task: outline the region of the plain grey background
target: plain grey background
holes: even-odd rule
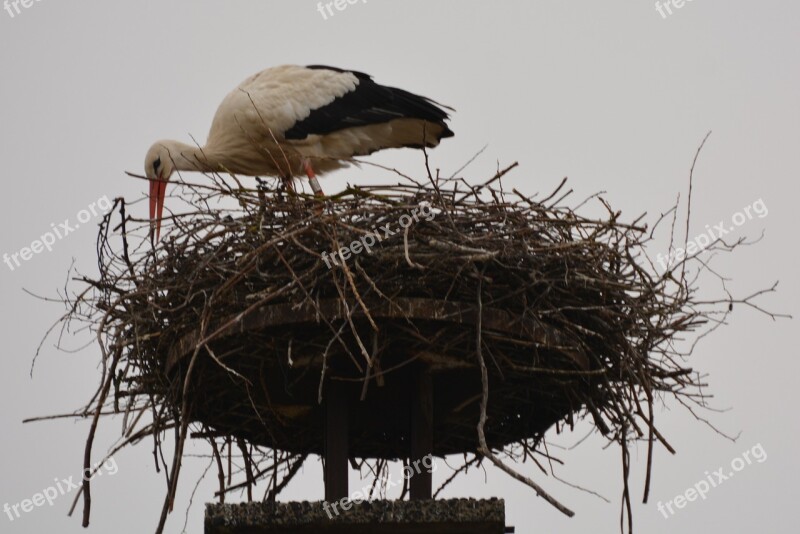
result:
[[[488,142],[488,149],[465,173],[477,181],[490,177],[497,164],[521,163],[506,183],[528,193],[549,192],[565,175],[579,200],[598,191],[629,220],[647,211],[650,223],[686,192],[689,165],[703,135],[714,130],[696,168],[691,236],[761,199],[770,212],[743,224],[731,235],[764,240],[715,260],[714,267],[730,278],[730,289],[742,295],[780,281],[778,292],[760,301],[772,311],[797,314],[797,210],[800,127],[799,4],[787,1],[693,0],[663,19],[652,2],[419,0],[360,2],[324,20],[311,0],[61,2],[41,0],[13,18],[0,10],[0,154],[4,189],[0,199],[0,253],[12,254],[103,196],[142,199],[147,185],[124,175],[125,170],[140,172],[146,149],[157,138],[204,141],[215,109],[225,94],[250,74],[272,65],[320,63],[366,71],[380,81],[429,96],[456,108],[451,125],[457,135],[432,152],[433,164],[449,174]],[[640,505],[646,447],[632,452],[635,523],[638,532],[787,532],[797,528],[798,419],[794,409],[799,363],[793,320],[773,321],[749,308],[736,307],[726,326],[700,342],[689,364],[707,374],[715,406],[729,411],[706,414],[727,434],[742,434],[735,444],[719,436],[670,400],[657,419],[678,455],[657,447],[651,503]],[[36,345],[63,308],[28,296],[23,289],[51,297],[63,287],[71,261],[85,274],[95,273],[95,219],[14,270],[0,263],[2,350],[0,429],[0,505],[17,503],[80,470],[88,423],[67,421],[22,425],[24,417],[67,412],[82,406],[97,386],[99,351],[92,345],[74,354],[56,350],[52,337],[45,345],[32,380],[28,375]],[[543,475],[528,463],[521,468],[578,513],[568,520],[520,484],[494,469],[473,471],[448,489],[443,496],[505,497],[508,522],[522,534],[549,532],[617,532],[621,489],[620,451],[594,436],[573,451],[557,451],[568,462],[558,476],[607,496],[610,504]],[[95,481],[92,532],[153,532],[165,492],[164,476],[154,471],[149,441],[117,455],[118,473]],[[767,452],[766,462],[753,464],[666,520],[655,508],[758,444]],[[81,532],[79,517],[66,518],[72,494],[12,521],[0,514],[1,533]],[[190,494],[207,461],[188,457],[168,533],[181,532]],[[313,459],[282,496],[282,500],[322,498],[319,460]],[[367,167],[345,170],[322,181],[328,192],[349,182],[389,180],[388,174]],[[371,159],[422,176],[422,155],[411,150],[376,154]],[[202,532],[202,504],[216,487],[213,475],[198,486],[186,532]],[[95,453],[100,454],[118,435],[121,423],[117,418],[103,423]],[[574,433],[550,437],[552,445],[571,446],[588,432],[583,424]],[[78,349],[91,339],[87,332],[78,332],[64,336],[66,349]],[[443,480],[451,470],[440,461],[435,480]],[[719,296],[719,286],[709,282],[701,291]],[[133,208],[145,217],[145,201]],[[351,488],[362,487],[354,473]]]

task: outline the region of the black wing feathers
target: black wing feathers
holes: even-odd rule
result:
[[[453,133],[444,122],[448,118],[448,114],[429,99],[411,93],[404,90],[376,84],[369,75],[360,72],[344,70],[332,67],[313,65],[308,69],[326,69],[338,72],[350,72],[358,78],[359,83],[354,90],[326,105],[311,111],[310,116],[295,124],[284,133],[285,139],[303,140],[309,135],[323,135],[336,131],[352,127],[383,123],[400,118],[409,118],[425,120],[443,127],[441,137],[452,137]]]

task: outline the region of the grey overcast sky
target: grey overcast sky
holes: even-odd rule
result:
[[[521,162],[506,184],[530,193],[549,191],[566,175],[578,199],[599,191],[630,220],[647,211],[649,222],[686,194],[688,170],[698,144],[708,130],[714,130],[698,163],[694,184],[692,236],[760,201],[769,211],[738,226],[732,236],[764,239],[714,262],[735,292],[746,293],[780,280],[778,291],[761,302],[772,311],[797,314],[798,278],[797,198],[800,161],[800,4],[786,0],[666,0],[662,15],[651,0],[605,2],[589,1],[367,0],[323,18],[313,0],[40,1],[0,11],[0,148],[4,189],[0,197],[0,254],[15,254],[58,224],[106,197],[144,198],[145,184],[127,177],[123,171],[141,172],[146,149],[155,139],[204,140],[218,102],[240,81],[263,68],[286,63],[331,65],[369,72],[381,83],[403,87],[455,107],[451,126],[457,134],[431,153],[434,165],[451,173],[486,143],[488,148],[466,173],[476,180],[489,177],[498,163]],[[637,532],[788,532],[797,530],[798,418],[794,408],[800,364],[794,320],[776,321],[740,306],[725,326],[699,344],[689,364],[707,374],[715,406],[729,411],[708,415],[724,432],[741,435],[735,444],[723,439],[672,401],[658,415],[663,432],[677,450],[675,457],[657,446],[651,503],[640,504],[646,452],[641,446],[632,455]],[[96,218],[84,216],[85,224],[19,265],[0,263],[0,320],[5,348],[0,365],[0,505],[14,505],[79,472],[88,423],[67,421],[22,425],[24,417],[71,411],[87,401],[97,384],[99,353],[94,345],[72,354],[45,343],[32,380],[28,374],[37,343],[63,309],[28,296],[22,289],[52,297],[62,287],[72,260],[81,271],[94,274]],[[568,461],[559,476],[608,497],[610,504],[543,475],[527,464],[523,468],[578,514],[568,520],[520,484],[494,469],[470,473],[444,495],[505,498],[508,522],[521,534],[618,531],[621,480],[619,451],[593,436],[573,451],[559,453]],[[95,481],[92,532],[154,532],[165,488],[163,475],[154,471],[150,442],[116,455],[116,470]],[[82,532],[79,517],[66,518],[74,493],[17,516],[0,512],[1,533]],[[665,518],[655,504],[670,501],[715,471],[756,450],[766,453],[711,491]],[[168,533],[181,533],[190,494],[206,460],[188,458]],[[285,500],[322,498],[319,461],[311,460],[281,498]],[[388,179],[386,174],[369,167],[339,171],[322,184],[333,192],[349,181]],[[374,154],[372,160],[421,174],[421,155],[413,150]],[[186,532],[202,532],[202,502],[210,500],[215,484],[211,476],[197,490]],[[108,419],[98,437],[97,454],[115,440],[122,422]],[[587,432],[585,424],[571,434],[552,437],[552,443],[569,447]],[[66,349],[79,349],[90,337],[80,332],[64,337]],[[441,461],[437,481],[450,473]],[[134,206],[145,217],[146,202]]]

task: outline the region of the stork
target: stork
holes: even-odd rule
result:
[[[430,99],[396,88],[379,85],[368,75],[360,72],[319,65],[305,66],[285,65],[266,69],[248,78],[225,97],[216,111],[205,146],[199,147],[172,140],[155,141],[146,154],[145,171],[150,183],[150,218],[159,239],[167,181],[175,171],[223,172],[253,176],[279,176],[290,190],[294,174],[306,173],[315,195],[323,195],[316,176],[348,165],[354,157],[367,155],[382,149],[407,147],[416,148],[437,146],[441,139],[454,135],[445,122],[449,117],[443,106]]]

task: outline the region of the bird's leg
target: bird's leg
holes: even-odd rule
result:
[[[309,180],[310,184],[315,196],[324,196],[324,193],[317,179],[310,161],[310,159],[306,158],[303,161],[303,166]]]
[[[323,197],[324,193],[317,179],[310,161],[308,158],[304,158],[303,162],[303,166],[309,180],[310,184],[315,196],[319,197]],[[316,206],[315,211],[317,215],[322,215],[324,208],[321,203]]]

